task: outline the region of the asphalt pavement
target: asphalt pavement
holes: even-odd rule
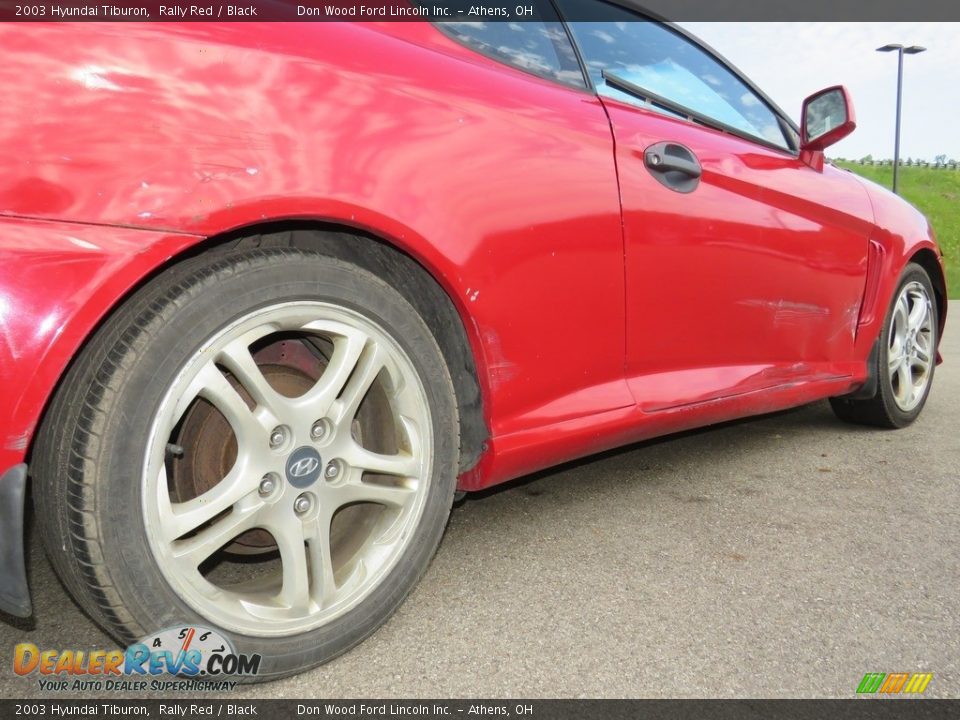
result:
[[[865,672],[933,672],[926,697],[960,697],[960,332],[947,332],[932,394],[919,421],[903,431],[883,431],[844,425],[834,418],[827,403],[640,444],[534,476],[466,500],[454,510],[442,547],[425,578],[395,617],[361,646],[323,667],[284,681],[239,689],[231,697],[851,697]],[[29,640],[42,648],[109,649],[116,645],[76,608],[55,577],[31,529],[30,578],[36,612],[33,621],[0,621],[0,698],[39,696],[36,676],[21,679],[10,670],[14,644]]]

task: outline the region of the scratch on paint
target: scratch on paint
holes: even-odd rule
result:
[[[260,169],[253,166],[239,166],[214,163],[204,163],[194,171],[200,183],[208,183],[214,181],[225,180],[240,175],[255,176],[259,174]]]
[[[849,331],[851,339],[856,339],[860,309],[860,302],[858,301],[846,309],[844,313],[845,322],[839,326],[836,332],[831,335],[828,339],[832,341],[845,332]]]
[[[806,303],[793,302],[781,299],[776,301],[761,299],[750,299],[737,302],[741,305],[760,308],[773,312],[773,318],[775,322],[785,322],[818,316],[825,317],[830,315],[830,308]]]
[[[518,372],[516,364],[508,360],[504,355],[501,342],[497,332],[488,329],[483,335],[490,360],[488,364],[491,387],[496,387],[508,382],[517,376]]]
[[[29,434],[26,432],[18,436],[12,436],[6,445],[6,449],[16,451],[22,451],[26,449],[28,444]]]

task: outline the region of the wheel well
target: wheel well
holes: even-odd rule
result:
[[[156,269],[120,299],[100,324],[159,272],[188,259],[240,247],[293,247],[315,251],[350,262],[375,274],[403,294],[425,321],[436,339],[449,369],[454,387],[461,425],[459,471],[464,473],[474,467],[487,447],[489,432],[484,418],[482,393],[476,364],[464,323],[452,300],[428,270],[413,258],[376,236],[336,224],[315,222],[279,222],[245,228],[210,238],[184,251]],[[48,402],[38,424],[42,423],[49,406]],[[69,371],[68,365],[61,378]]]
[[[947,308],[947,294],[945,278],[939,261],[936,255],[931,249],[923,248],[917,252],[910,258],[910,262],[915,262],[925,269],[930,277],[933,285],[935,297],[937,303],[939,320],[938,337],[941,337],[945,323]]]
[[[218,239],[215,245],[204,244],[202,251],[218,251],[240,247],[293,247],[315,251],[350,262],[371,272],[387,282],[404,295],[422,317],[435,337],[450,371],[456,395],[461,424],[460,473],[474,468],[486,448],[489,434],[484,418],[481,389],[476,364],[461,316],[449,296],[427,269],[410,256],[374,235],[338,225],[306,222],[283,222],[237,231]]]

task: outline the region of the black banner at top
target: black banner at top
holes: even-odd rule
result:
[[[262,0],[237,0],[233,2],[214,0],[114,0],[0,0],[0,22],[118,22],[141,21],[186,22],[306,22],[347,21],[522,22],[537,18],[537,4],[546,0]],[[953,0],[791,0],[610,0],[666,20],[685,21],[960,21],[960,1]],[[577,16],[568,20],[590,21],[603,1],[578,3]]]

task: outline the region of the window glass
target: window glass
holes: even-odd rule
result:
[[[601,21],[567,23],[579,47],[590,76],[599,93],[633,104],[644,104],[642,100],[609,86],[601,76],[604,69],[615,70],[620,77],[667,100],[749,135],[760,138],[784,148],[788,147],[776,113],[732,72],[700,47],[661,24],[645,20],[628,10],[594,0],[559,0],[560,8],[572,17],[595,17]],[[649,109],[674,114],[650,104]]]
[[[581,68],[566,31],[548,6],[542,3],[535,3],[535,19],[518,22],[493,21],[489,22],[447,22],[437,23],[437,27],[455,40],[477,51],[504,63],[533,74],[579,88],[586,88]]]

